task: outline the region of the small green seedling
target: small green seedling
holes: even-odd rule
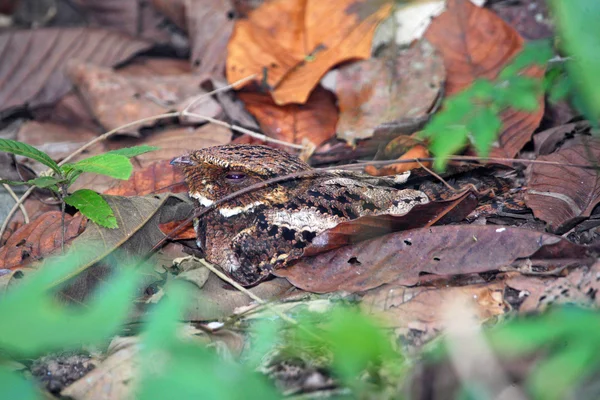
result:
[[[118,228],[117,221],[111,208],[104,198],[95,191],[88,189],[81,189],[69,194],[68,189],[82,173],[93,173],[107,176],[123,180],[129,179],[133,170],[130,158],[142,154],[156,150],[157,147],[144,145],[120,149],[87,158],[74,163],[57,164],[49,155],[28,144],[8,139],[0,139],[0,151],[28,157],[41,163],[50,168],[49,174],[24,182],[0,179],[0,183],[12,185],[28,185],[51,190],[57,195],[64,209],[65,204],[69,204],[77,209],[84,215],[97,224],[109,228]]]

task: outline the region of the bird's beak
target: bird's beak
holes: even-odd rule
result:
[[[188,155],[184,155],[171,160],[170,164],[175,166],[179,166],[181,167],[187,165],[193,165],[195,164]]]

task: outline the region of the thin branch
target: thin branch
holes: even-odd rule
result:
[[[459,191],[453,187],[445,180],[439,175],[435,172],[424,165],[421,161],[417,160],[417,162],[424,170],[437,179],[453,192],[458,193]]]
[[[17,203],[19,202],[19,198],[10,186],[6,184],[2,184],[3,186],[9,194]],[[27,212],[23,204],[19,204],[18,206],[20,209],[23,215],[25,223],[29,223],[29,217]],[[1,238],[1,233],[0,236]]]
[[[23,207],[23,203],[27,198],[33,191],[34,187],[32,186],[25,191],[23,195],[17,200],[15,204],[8,213],[0,229],[0,237],[2,237],[7,228],[10,221],[17,210],[21,207]]]
[[[222,272],[216,267],[204,259],[198,259],[200,263],[221,279],[228,283],[241,292],[248,296],[259,304],[265,307],[286,322],[321,342],[325,342],[325,340],[304,326],[294,319],[283,313],[271,304],[248,290]]]

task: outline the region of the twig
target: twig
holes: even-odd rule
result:
[[[33,191],[35,187],[30,187],[25,191],[21,197],[17,199],[15,204],[8,213],[0,229],[0,238],[2,237],[7,228],[10,221],[12,217],[15,213],[17,209],[23,207],[23,203],[27,198]]]
[[[300,150],[304,149],[304,146],[283,141],[269,137],[263,134],[258,133],[248,129],[234,125],[209,117],[194,113],[186,112],[184,110],[181,115],[188,116],[192,116],[198,118],[200,118],[217,125],[223,126],[235,131],[246,134],[250,136],[266,142],[276,143],[284,146]]]
[[[417,160],[417,163],[427,172],[433,176],[441,182],[448,188],[453,192],[456,193],[459,191],[453,187],[445,180],[439,175],[432,170],[425,166],[421,161]]]
[[[5,184],[2,184],[3,186],[9,194],[17,203],[19,202],[19,198],[9,185]],[[29,217],[27,212],[23,204],[19,204],[18,206],[20,209],[23,215],[25,223],[29,223]],[[1,233],[0,236],[1,238]]]
[[[299,322],[278,310],[271,304],[248,290],[222,272],[209,262],[203,259],[198,259],[200,263],[221,279],[228,283],[241,292],[248,296],[259,304],[265,307],[286,322],[321,342],[327,342],[322,338],[316,334],[299,323]]]
[[[245,294],[255,301],[259,304],[264,306],[277,315],[283,320],[293,325],[297,325],[299,323],[297,321],[282,313],[278,310],[273,307],[269,303],[242,286],[222,272],[217,268],[213,265],[204,259],[196,259],[213,273],[223,280],[228,283],[241,292]]]

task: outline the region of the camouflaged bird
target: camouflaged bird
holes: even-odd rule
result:
[[[224,197],[249,186],[273,178],[302,171],[316,171],[312,174],[269,185],[264,188],[243,194],[217,206],[215,210],[194,222],[197,238],[197,244],[204,252],[207,260],[220,266],[234,279],[245,286],[256,284],[268,276],[272,270],[302,256],[304,250],[319,234],[344,222],[368,215],[405,215],[416,205],[429,203],[428,195],[418,190],[402,188],[408,174],[399,175],[395,177],[376,177],[348,171],[317,171],[301,160],[283,151],[264,146],[231,144],[198,150],[174,159],[172,164],[182,167],[189,189],[189,194],[200,207],[205,207]]]

